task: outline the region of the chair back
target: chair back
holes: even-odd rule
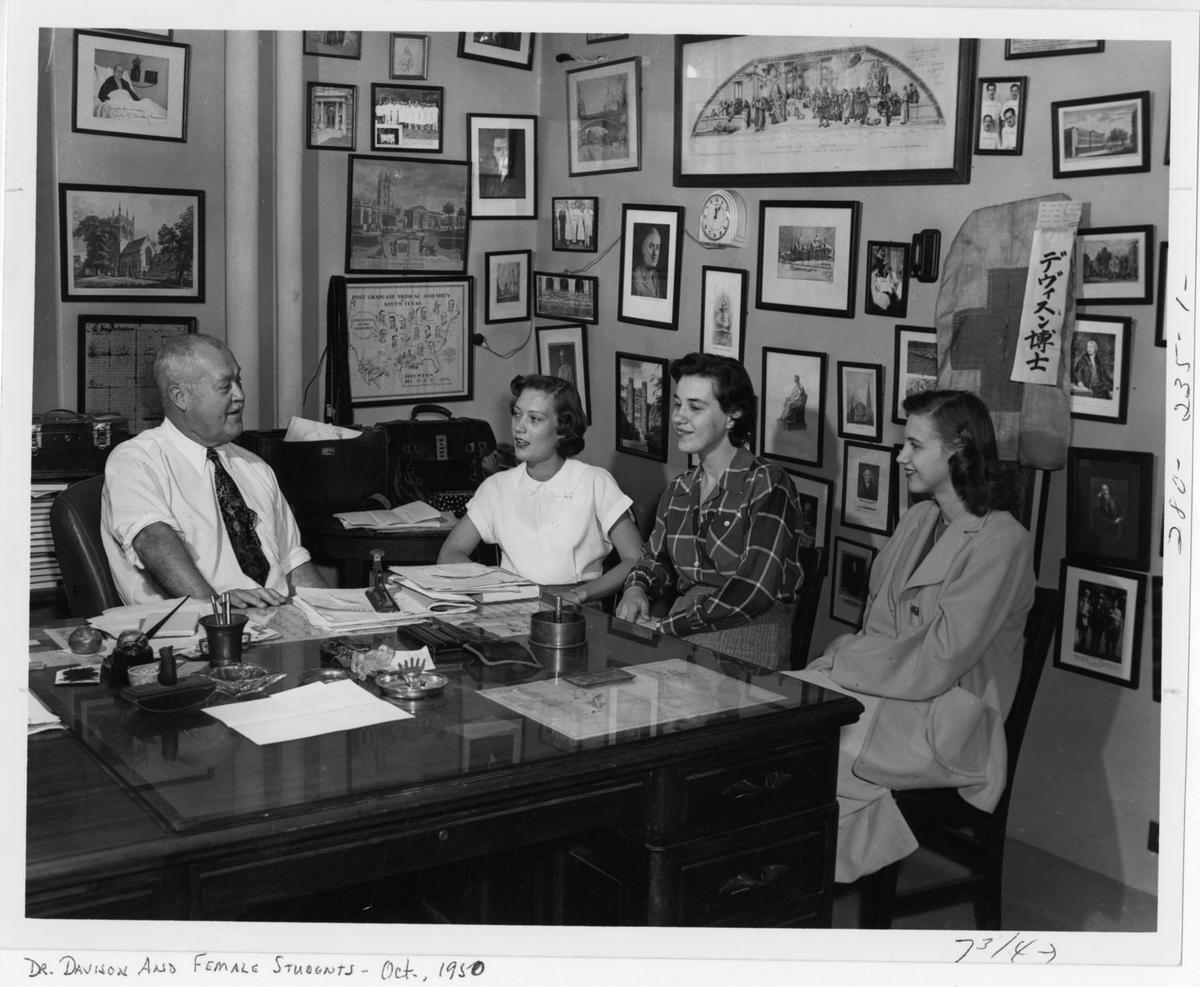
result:
[[[1060,594],[1055,588],[1036,587],[1035,599],[1026,619],[1022,666],[1014,699],[1004,724],[1006,739],[1008,768],[1005,796],[1011,791],[1017,762],[1043,668],[1057,627]]]
[[[827,569],[825,549],[813,546],[799,549],[799,559],[803,572],[803,580],[793,616],[790,662],[789,667],[794,670],[803,668],[807,665],[818,605]]]
[[[101,496],[104,480],[103,475],[96,475],[70,485],[55,498],[50,511],[50,526],[57,559],[62,573],[64,589],[71,616],[76,617],[94,616],[122,602],[112,578],[101,538]]]

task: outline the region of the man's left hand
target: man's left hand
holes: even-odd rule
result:
[[[228,594],[232,606],[243,608],[256,608],[276,606],[281,605],[287,602],[287,598],[275,590],[262,587],[229,589]]]

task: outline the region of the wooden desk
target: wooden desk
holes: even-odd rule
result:
[[[375,531],[363,529],[345,529],[337,519],[331,517],[299,523],[302,542],[312,555],[315,562],[332,565],[337,568],[341,586],[367,586],[372,562],[371,549],[384,550],[383,564],[423,564],[436,562],[439,549],[453,526],[452,522],[435,529],[417,529],[405,531]]]
[[[540,672],[470,664],[454,672],[445,693],[400,722],[260,748],[200,711],[173,717],[145,717],[104,686],[55,688],[51,670],[30,672],[30,685],[72,728],[29,737],[26,907],[29,917],[180,919],[239,919],[247,909],[372,880],[379,899],[404,897],[414,871],[529,852],[547,860],[602,860],[620,891],[620,924],[685,925],[829,925],[836,829],[835,780],[838,730],[862,711],[857,702],[775,673],[757,674],[707,651],[590,612],[587,654],[564,659],[545,654]],[[556,691],[568,688],[555,673],[628,666],[642,683],[659,682],[651,695],[606,691],[605,717],[621,716],[620,702],[642,702],[647,725],[576,741],[487,697],[488,691],[518,677]],[[319,642],[305,641],[257,648],[254,661],[289,673],[271,692],[295,686],[303,669],[318,665]],[[594,892],[562,879],[551,882],[547,921],[587,922]],[[719,710],[687,719],[671,718],[681,685],[701,683]],[[775,697],[739,706],[755,687]],[[682,678],[655,679],[669,659]]]

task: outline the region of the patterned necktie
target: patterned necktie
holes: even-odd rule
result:
[[[255,511],[249,508],[236,484],[223,465],[215,449],[209,448],[206,456],[213,465],[215,488],[225,527],[229,536],[238,562],[243,572],[261,586],[266,582],[270,567],[254,528],[258,517]]]

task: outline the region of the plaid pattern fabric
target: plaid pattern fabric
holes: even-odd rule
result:
[[[260,586],[265,583],[270,570],[270,566],[262,549],[260,540],[255,530],[258,518],[257,512],[248,507],[238,487],[222,463],[215,449],[210,447],[206,456],[213,466],[215,488],[222,517],[238,562],[243,572]]]

